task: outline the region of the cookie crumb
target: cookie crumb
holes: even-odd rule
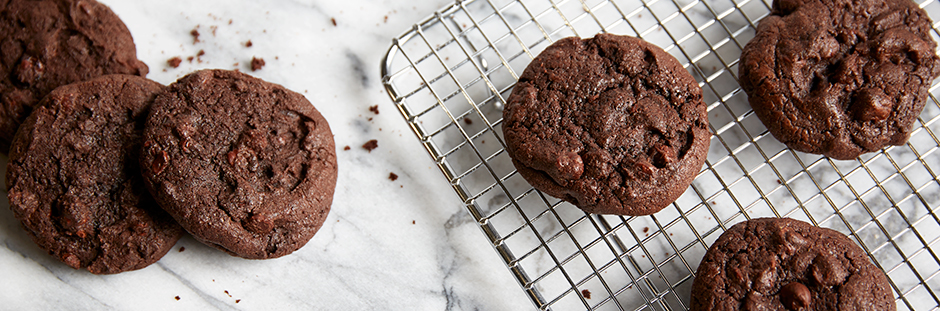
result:
[[[175,298],[174,296],[175,300],[179,301],[181,299],[180,296],[175,296]]]
[[[236,298],[235,303],[239,303],[241,300],[242,299],[237,299]]]
[[[465,117],[463,120],[466,125],[472,125],[473,123],[472,119],[468,118]]]
[[[178,56],[171,58],[167,61],[167,64],[173,68],[178,68],[181,63],[182,63],[182,59]]]
[[[196,57],[200,57],[205,55],[206,54],[204,50],[203,51],[202,49],[197,52]]]
[[[370,152],[378,147],[377,140],[373,139],[368,141],[361,147],[363,148]]]
[[[331,18],[331,21],[333,26],[337,26],[337,22],[335,18]]]
[[[348,146],[346,146],[342,149],[345,151],[351,150],[351,147],[347,145]]]
[[[398,175],[394,173],[390,173],[388,177],[391,181],[396,181],[398,179]]]
[[[224,290],[224,293],[230,297],[232,297],[228,290]]]
[[[188,58],[187,56],[187,61],[190,63],[192,63],[195,58],[194,56],[189,56]]]
[[[414,219],[412,222],[413,225],[417,223],[416,222]]]
[[[185,251],[185,247],[183,246],[181,246],[178,251],[178,252],[182,252]]]
[[[591,292],[587,289],[585,289],[581,291],[582,296],[587,299],[591,299]]]
[[[369,107],[369,111],[370,111],[376,114],[377,115],[379,114],[378,105],[374,105]]]
[[[649,231],[649,227],[644,227],[643,229],[643,233],[647,233]]]
[[[199,32],[195,27],[190,33],[190,34],[193,38],[193,44],[200,42],[199,38],[200,34]]]
[[[250,40],[249,40],[245,43],[245,47],[252,47],[253,45],[252,41]]]
[[[263,58],[259,58],[253,57],[251,61],[251,67],[252,71],[256,71],[261,69],[265,64],[265,60],[264,62]]]

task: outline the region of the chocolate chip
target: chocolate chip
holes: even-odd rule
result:
[[[557,178],[565,180],[571,180],[580,178],[584,170],[582,158],[577,153],[569,151],[564,153],[559,154],[555,164],[553,175]]]
[[[780,289],[778,294],[781,302],[788,310],[802,310],[808,308],[812,301],[812,297],[808,288],[800,282],[791,282]]]
[[[893,104],[890,97],[879,89],[866,88],[860,91],[851,107],[853,116],[860,121],[878,121],[885,120],[891,113]]]
[[[41,78],[44,72],[44,66],[39,59],[25,54],[16,67],[16,77],[19,82],[26,84],[32,84]]]

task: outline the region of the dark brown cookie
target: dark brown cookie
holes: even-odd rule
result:
[[[130,33],[123,23],[108,7],[93,0],[0,0],[0,75],[0,151],[6,152],[17,128],[39,101],[48,93],[59,86],[86,80],[106,74],[128,74],[146,76],[149,68],[136,58],[136,48]]]
[[[675,58],[653,45],[634,37],[600,34],[590,39],[568,38],[557,41],[546,49],[528,65],[509,97],[503,113],[504,120],[503,129],[509,155],[520,174],[537,189],[571,203],[590,213],[629,215],[647,215],[657,212],[672,202],[686,190],[704,163],[709,144],[708,119],[700,87]]]
[[[139,169],[139,154],[144,123],[153,97],[165,87],[142,77],[126,75],[108,75],[91,80],[59,87],[48,95],[25,121],[13,141],[6,179],[11,209],[38,245],[73,268],[83,268],[97,274],[107,274],[143,268],[161,258],[181,237],[183,230],[156,203],[145,188]]]
[[[758,117],[778,140],[795,150],[824,155],[837,159],[852,159],[863,153],[876,151],[886,146],[903,144],[908,140],[914,121],[923,109],[929,86],[940,73],[940,60],[935,53],[936,43],[930,38],[931,23],[925,11],[909,0],[775,0],[771,15],[760,21],[755,37],[744,47],[741,58],[739,81]]]
[[[760,218],[736,224],[723,233],[708,250],[698,268],[692,287],[690,310],[722,311],[727,310],[856,310],[884,311],[897,309],[886,275],[869,261],[867,254],[846,236],[834,230],[816,227],[804,222],[786,218]]]
[[[200,241],[241,257],[255,259],[280,257],[301,248],[321,226],[330,209],[337,173],[334,141],[327,120],[301,95],[274,84],[235,71],[203,70],[183,77],[157,97],[146,127],[141,162],[147,185],[163,208]]]

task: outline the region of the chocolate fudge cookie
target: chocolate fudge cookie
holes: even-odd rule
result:
[[[144,123],[154,96],[165,87],[160,84],[138,76],[124,75],[108,75],[91,80],[59,87],[47,96],[24,122],[13,141],[6,179],[11,209],[33,240],[50,254],[76,269],[84,269],[97,274],[110,274],[142,268],[160,259],[183,234],[183,230],[156,203],[148,192],[140,175],[139,154]]]
[[[690,310],[707,310],[712,311],[737,310],[896,310],[896,305],[885,274],[870,262],[865,252],[846,236],[833,230],[815,227],[805,222],[784,218],[761,218],[736,224],[723,233],[708,250],[698,268],[692,287]]]
[[[659,48],[638,38],[606,34],[600,34],[590,39],[568,38],[557,41],[542,52],[527,66],[509,97],[503,113],[503,130],[509,155],[518,172],[536,189],[569,202],[590,213],[629,215],[649,215],[661,210],[685,191],[704,163],[710,139],[707,115],[700,87],[676,59]]]
[[[909,139],[913,123],[924,107],[929,86],[940,73],[940,61],[935,52],[936,43],[930,38],[931,23],[925,11],[909,0],[775,0],[771,15],[760,21],[756,35],[744,48],[741,57],[739,81],[754,111],[773,136],[792,149],[846,160],[891,145],[901,145]]]
[[[136,58],[136,49],[130,33],[123,23],[108,7],[93,0],[9,0],[0,2],[0,151],[6,152],[17,128],[43,96],[59,86],[86,80],[106,74],[128,74],[146,76],[149,68]]]
[[[300,248],[318,231],[330,210],[337,174],[334,140],[326,119],[301,95],[274,84],[235,71],[205,70],[187,75],[169,86],[168,91],[158,95],[146,126],[141,161],[147,185],[164,209],[198,240],[234,255],[251,259],[279,258]]]

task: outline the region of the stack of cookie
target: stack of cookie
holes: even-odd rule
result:
[[[136,58],[136,49],[128,30],[113,11],[92,0],[11,0],[0,9],[0,27],[4,33],[2,64],[0,127],[0,147],[9,148],[7,184],[11,209],[36,244],[73,268],[104,274],[140,269],[160,259],[187,230],[198,240],[236,256],[258,259],[281,257],[302,247],[321,226],[329,211],[337,174],[334,142],[327,121],[301,94],[241,73],[222,70],[196,71],[167,87],[144,78],[149,68]]]

